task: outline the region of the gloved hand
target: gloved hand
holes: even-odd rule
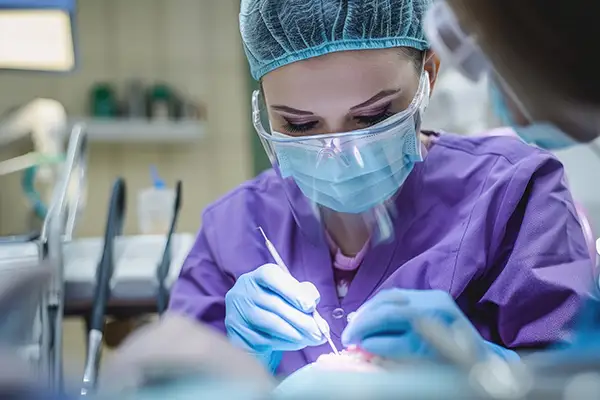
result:
[[[357,311],[342,334],[342,341],[345,346],[356,344],[369,353],[388,358],[396,359],[420,357],[427,357],[432,358],[438,356],[435,349],[431,348],[415,328],[415,322],[424,317],[431,318],[436,322],[446,326],[457,323],[465,328],[466,339],[473,343],[478,356],[484,357],[490,354],[496,354],[509,361],[518,360],[518,355],[514,352],[492,343],[484,340],[462,312],[448,293],[436,290],[417,290],[391,289],[380,292],[368,301]]]
[[[314,285],[308,282],[299,282],[275,264],[265,264],[257,269],[241,276],[225,297],[226,313],[225,324],[228,336],[231,341],[257,356],[274,372],[281,360],[282,352],[299,350],[308,346],[320,345],[326,341],[311,314],[315,309],[320,299],[320,295]]]

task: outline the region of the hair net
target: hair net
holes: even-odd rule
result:
[[[240,29],[245,51],[249,61],[252,75],[257,80],[274,69],[297,61],[338,51],[400,47],[410,47],[420,50],[425,50],[429,48],[423,29],[423,17],[432,0],[241,0]]]

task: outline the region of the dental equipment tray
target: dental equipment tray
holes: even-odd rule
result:
[[[111,293],[108,308],[120,304],[150,304],[156,309],[156,298],[159,285],[157,279],[156,271],[163,254],[166,240],[165,235],[142,235],[138,236],[124,236],[115,238],[114,261],[115,268],[111,283]],[[64,251],[65,263],[65,298],[67,314],[76,314],[75,310],[87,308],[92,301],[96,279],[96,271],[99,259],[102,253],[103,242],[101,238],[78,239],[65,245]],[[194,238],[192,234],[173,234],[171,246],[172,255],[168,274],[165,281],[165,285],[170,288],[178,276],[182,265],[193,244]]]

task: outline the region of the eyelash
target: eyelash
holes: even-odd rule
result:
[[[381,113],[375,115],[365,116],[360,116],[354,117],[355,121],[366,126],[371,126],[383,121],[393,115],[393,114],[390,110],[389,104]],[[286,119],[285,128],[287,132],[294,133],[304,133],[309,131],[313,129],[318,123],[318,121],[312,121],[307,123],[299,124],[294,124]]]

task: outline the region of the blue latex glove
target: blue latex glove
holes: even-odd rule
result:
[[[467,333],[482,357],[494,353],[507,360],[518,360],[519,356],[514,352],[484,340],[462,312],[448,293],[436,290],[415,290],[391,289],[380,292],[362,306],[356,313],[350,321],[342,336],[343,346],[357,345],[366,351],[379,356],[395,359],[422,357],[435,358],[436,354],[413,328],[413,321],[420,317],[430,317],[447,326],[456,322],[463,323],[467,328]]]
[[[274,372],[281,360],[283,351],[295,351],[310,346],[320,345],[326,341],[312,315],[320,299],[320,295],[314,284],[307,282],[301,283],[275,264],[266,264],[251,272],[242,275],[225,297],[226,313],[225,324],[228,336],[232,342],[257,356]]]

